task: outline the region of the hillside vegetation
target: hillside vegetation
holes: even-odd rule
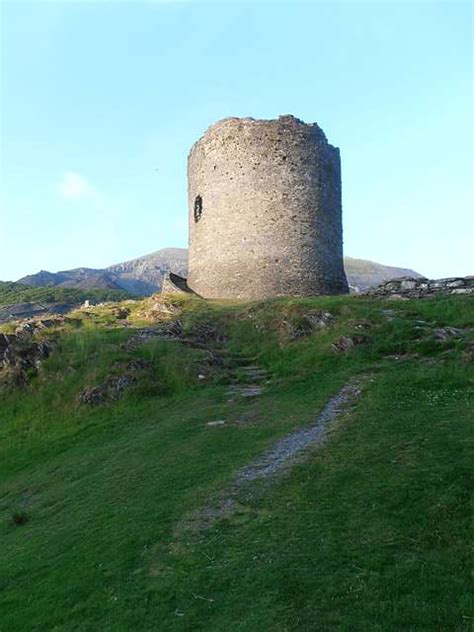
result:
[[[78,304],[83,302],[88,299],[92,301],[117,301],[125,299],[129,296],[127,292],[123,290],[97,289],[89,289],[85,290],[74,288],[54,287],[56,286],[44,287],[31,287],[21,283],[0,281],[0,306],[31,302],[48,303],[57,303]]]
[[[37,372],[31,372],[26,389],[6,388],[0,394],[0,624],[2,632],[32,630],[89,631],[358,630],[472,630],[472,604],[469,591],[470,543],[469,481],[471,469],[473,312],[471,299],[461,296],[413,301],[388,301],[349,297],[274,300],[249,304],[171,298],[129,302],[121,308],[105,306],[73,313],[63,322],[38,334],[55,340],[55,349]],[[276,474],[238,486],[239,474],[283,437],[314,422],[329,400],[354,379],[360,386],[359,398],[334,421],[324,442],[314,444]],[[254,396],[244,396],[246,388],[254,388]]]

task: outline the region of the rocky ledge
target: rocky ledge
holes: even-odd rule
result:
[[[47,319],[33,319],[23,322],[16,328],[14,333],[9,334],[0,332],[0,387],[10,384],[18,386],[26,386],[28,370],[38,370],[43,360],[49,356],[55,345],[55,341],[51,338],[37,337],[37,335],[44,330],[63,324],[65,319],[61,316],[52,316]]]
[[[404,277],[393,279],[382,284],[363,293],[364,296],[371,296],[406,299],[413,298],[422,298],[440,295],[466,295],[474,293],[474,277],[469,276],[467,277],[457,277],[434,280],[423,278]]]

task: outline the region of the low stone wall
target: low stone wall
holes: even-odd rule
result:
[[[360,295],[394,298],[422,298],[440,295],[461,295],[474,294],[474,277],[457,277],[434,280],[423,278],[402,277],[385,282],[377,287],[373,288]]]

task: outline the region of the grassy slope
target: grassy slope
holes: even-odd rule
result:
[[[2,632],[21,630],[328,630],[462,630],[470,628],[467,580],[469,530],[468,479],[469,400],[473,376],[461,353],[464,342],[417,341],[416,318],[454,326],[473,325],[467,298],[385,304],[367,299],[330,298],[273,302],[247,307],[194,304],[185,319],[218,322],[230,332],[229,354],[256,355],[273,380],[260,398],[235,405],[227,401],[226,387],[218,373],[203,385],[197,379],[204,353],[169,342],[150,342],[133,353],[152,359],[154,370],[122,402],[90,410],[75,404],[80,388],[100,381],[114,361],[126,357],[119,344],[130,332],[87,325],[63,335],[60,349],[49,359],[27,395],[5,394],[0,408],[0,616]],[[339,423],[327,444],[269,488],[258,488],[246,507],[207,532],[190,532],[178,527],[186,517],[227,486],[233,474],[279,436],[310,421],[349,376],[367,372],[374,376],[354,414]],[[308,308],[324,308],[338,315],[336,324],[329,330],[292,343],[285,338],[282,321],[294,320]],[[348,331],[353,317],[372,320],[371,343],[340,357],[330,353],[329,344],[338,334]],[[209,429],[206,421],[236,417],[251,419],[247,424]],[[393,361],[386,355],[416,350],[422,357]],[[11,526],[14,511],[24,512],[30,518],[23,526]],[[388,321],[383,307],[395,309],[395,319]]]
[[[12,282],[4,282],[0,281],[0,306],[27,302],[62,303],[80,303],[88,299],[92,301],[122,300],[130,296],[126,291],[105,289],[88,289],[86,290],[74,288],[44,287],[34,287],[26,286],[20,283]]]

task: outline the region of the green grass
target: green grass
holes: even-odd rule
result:
[[[94,320],[61,332],[59,346],[25,392],[5,392],[0,398],[0,630],[4,631],[253,630],[470,630],[473,624],[468,580],[470,531],[469,490],[472,393],[472,369],[463,355],[469,337],[443,342],[432,341],[432,326],[473,327],[471,301],[462,297],[404,302],[339,297],[240,304],[182,302],[182,317],[189,332],[208,322],[229,337],[223,348],[227,364],[249,356],[266,369],[272,379],[261,396],[251,401],[229,402],[222,368],[206,366],[206,352],[168,341],[151,341],[129,353],[122,345],[133,330],[112,328]],[[207,531],[183,529],[189,516],[227,488],[236,472],[285,433],[311,422],[327,401],[352,375],[371,375],[357,409],[333,428],[327,443],[270,485],[257,487],[245,506]],[[122,401],[90,409],[77,403],[80,390],[99,383],[129,356],[145,357],[152,365]],[[335,315],[333,326],[305,338],[291,340],[292,323],[297,326],[305,312],[322,309]],[[339,356],[331,351],[331,343],[361,320],[369,320],[368,343]],[[248,422],[210,429],[207,421],[237,418]],[[420,335],[418,320],[429,322]],[[206,369],[206,380],[197,378]]]

